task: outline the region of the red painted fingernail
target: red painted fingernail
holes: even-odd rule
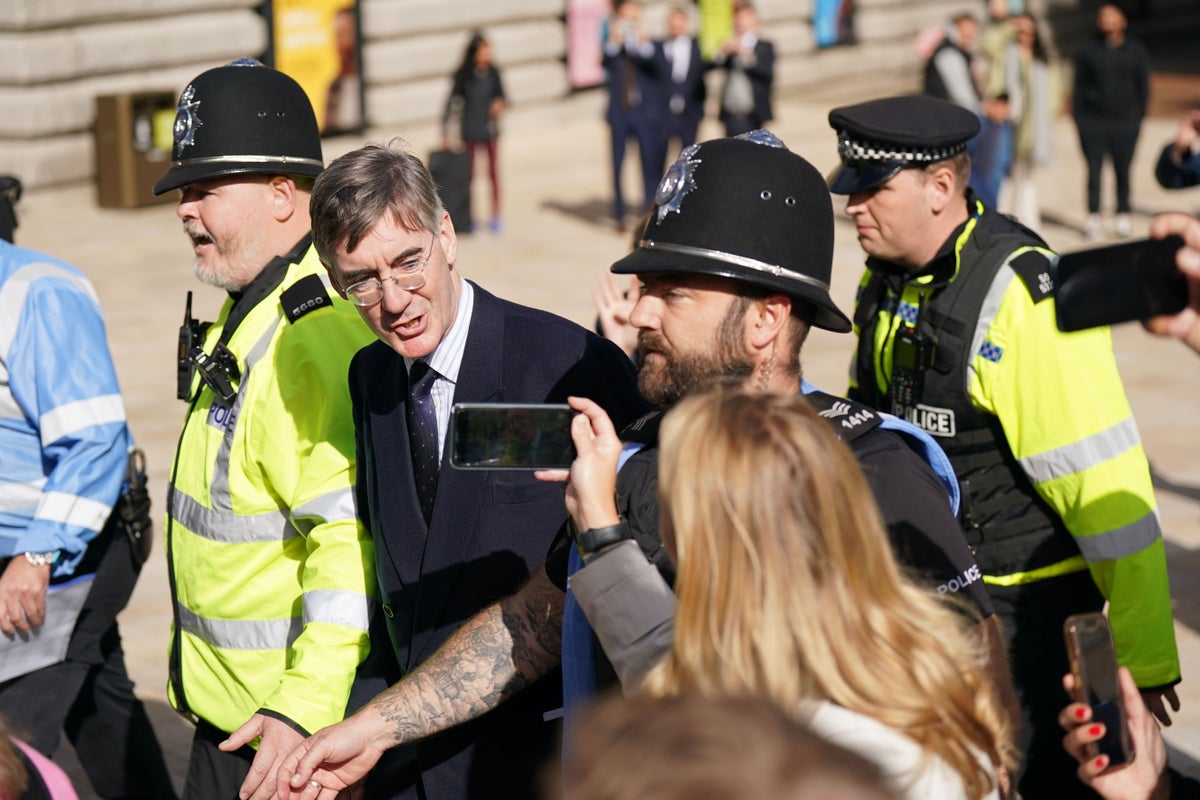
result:
[[[1100,725],[1092,725],[1088,730],[1088,735],[1093,736],[1100,736],[1102,729]]]
[[[1074,716],[1078,719],[1083,719],[1087,710],[1082,706],[1075,709]]]
[[[1094,765],[1098,768],[1104,768],[1107,764],[1108,760],[1107,756],[1101,756],[1097,757],[1094,761]]]

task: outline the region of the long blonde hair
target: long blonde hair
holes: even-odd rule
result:
[[[803,700],[826,700],[874,719],[911,737],[930,755],[939,756],[960,774],[969,797],[980,798],[993,789],[992,772],[979,764],[977,752],[999,767],[1013,758],[1004,716],[986,673],[984,649],[966,635],[965,621],[928,591],[906,580],[897,566],[877,508],[857,462],[829,425],[799,395],[747,394],[726,385],[686,398],[664,419],[660,443],[660,486],[663,532],[676,555],[678,604],[672,652],[647,678],[643,690],[658,697],[694,691],[707,696],[765,695],[785,709],[797,710]]]

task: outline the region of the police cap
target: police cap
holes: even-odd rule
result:
[[[905,168],[921,168],[953,157],[966,150],[967,142],[980,131],[980,122],[973,112],[949,102],[925,95],[883,98],[833,109],[829,115],[829,124],[837,132],[839,155],[842,163],[829,178],[829,190],[836,194],[853,194],[882,184]]]
[[[724,277],[776,291],[815,307],[814,326],[837,332],[849,332],[851,325],[829,296],[833,248],[833,217],[831,197],[820,173],[804,159],[788,150],[776,136],[761,129],[739,137],[718,139],[689,146],[667,170],[657,190],[654,208],[636,250],[611,266],[616,274],[690,273]]]
[[[316,177],[323,168],[320,134],[313,109],[303,89],[290,77],[253,59],[240,59],[224,66],[206,71],[195,78],[180,95],[174,126],[173,162],[167,173],[152,187],[155,196],[199,180],[239,173],[283,174]]]

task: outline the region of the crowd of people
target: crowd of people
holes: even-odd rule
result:
[[[773,119],[772,105],[775,53],[772,42],[760,35],[758,13],[752,4],[744,0],[734,3],[732,33],[716,52],[705,58],[693,32],[690,14],[685,6],[675,6],[669,13],[665,38],[653,39],[642,25],[643,3],[639,0],[616,0],[611,18],[606,23],[603,59],[609,94],[605,117],[610,128],[613,204],[613,216],[619,230],[626,230],[628,209],[622,187],[622,175],[628,141],[636,141],[642,180],[642,195],[634,210],[639,218],[654,205],[656,192],[672,144],[681,150],[693,145],[706,110],[707,89],[704,74],[711,69],[723,71],[717,114],[728,137],[763,127]]]
[[[1006,0],[992,0],[985,27],[971,14],[959,14],[944,30],[920,37],[920,47],[926,50],[936,41],[926,63],[923,91],[974,111],[981,119],[981,132],[972,143],[972,184],[988,207],[1013,215],[1028,227],[1039,229],[1041,218],[1034,173],[1054,156],[1051,123],[1066,101],[1059,56],[1045,22],[1028,11],[1012,14]],[[1102,170],[1107,159],[1116,178],[1111,233],[1122,238],[1131,236],[1130,166],[1149,100],[1150,59],[1145,47],[1127,33],[1128,21],[1120,6],[1107,2],[1096,10],[1096,35],[1081,45],[1074,58],[1070,110],[1078,131],[1080,148],[1086,163],[1086,217],[1084,237],[1095,241],[1106,234],[1101,195]]]
[[[946,798],[1195,797],[1200,788],[1168,767],[1157,725],[1170,723],[1180,679],[1164,547],[1150,471],[1106,328],[1065,335],[1056,328],[1052,251],[1028,219],[1002,215],[974,183],[998,176],[980,137],[1009,142],[1003,179],[1020,200],[1043,152],[1044,103],[1056,79],[1034,18],[1014,15],[983,91],[969,63],[979,24],[963,16],[931,55],[926,95],[887,97],[831,109],[829,145],[840,164],[827,178],[769,130],[772,51],[748,2],[734,11],[735,37],[703,64],[682,8],[671,11],[668,38],[653,42],[640,31],[640,2],[623,0],[606,31],[617,220],[624,220],[619,155],[630,136],[642,146],[646,222],[612,274],[635,277],[635,292],[596,295],[604,336],[546,311],[516,304],[463,277],[456,230],[427,165],[400,141],[362,146],[325,164],[314,109],[294,79],[248,58],[201,73],[179,95],[172,160],[153,191],[173,192],[198,279],[228,293],[215,322],[186,319],[179,338],[179,396],[187,407],[167,487],[163,541],[172,601],[168,701],[195,726],[182,797],[268,800],[699,797]],[[150,723],[126,673],[117,621],[147,556],[143,470],[129,430],[95,291],[76,267],[0,241],[0,645],[0,798],[72,797],[49,759],[65,733],[101,797],[177,797]],[[448,461],[452,406],[459,403],[568,403],[576,455],[569,471],[457,470]],[[1090,706],[1068,700],[1074,681],[1061,633],[1069,615],[1106,610],[1121,667],[1122,704],[1137,748],[1133,764],[1117,771],[1091,748],[1106,732]],[[463,139],[491,155],[503,93],[482,36],[470,44],[452,94],[465,105]],[[1154,220],[1152,237],[1183,236],[1176,262],[1189,281],[1189,307],[1145,326],[1200,351],[1200,220],[1177,213]],[[827,393],[804,379],[804,343],[813,327],[855,338],[848,394]],[[697,143],[697,123],[674,93],[712,64],[730,73],[720,100],[727,136]],[[830,297],[836,211],[851,219],[866,262],[852,311]],[[1200,127],[1192,114],[1161,154],[1159,181],[1193,182]],[[1101,8],[1101,31],[1125,29]]]

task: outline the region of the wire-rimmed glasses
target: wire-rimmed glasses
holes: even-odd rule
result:
[[[373,277],[356,282],[345,290],[349,300],[359,307],[370,307],[382,301],[384,294],[384,281],[392,281],[398,288],[408,291],[414,291],[422,287],[425,283],[424,269],[431,257],[434,242],[437,238],[435,234],[431,239],[430,246],[424,258],[414,256],[397,265],[381,278]]]

